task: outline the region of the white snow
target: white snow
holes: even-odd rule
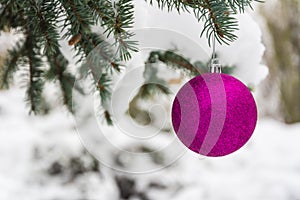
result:
[[[255,199],[266,200],[300,200],[300,144],[300,124],[286,125],[277,121],[263,118],[259,120],[255,133],[247,145],[232,155],[220,158],[205,158],[183,149],[174,135],[161,132],[153,137],[146,138],[163,125],[157,122],[154,127],[131,127],[135,138],[127,135],[117,126],[110,128],[104,126],[95,119],[93,96],[89,98],[77,99],[82,107],[81,116],[75,119],[62,108],[56,108],[47,116],[29,116],[24,101],[25,91],[14,86],[10,91],[0,91],[0,199],[7,200],[74,199],[118,200],[120,196],[114,176],[124,176],[135,180],[137,191],[146,194],[150,199],[161,200],[169,199],[180,200],[184,199],[229,200],[251,200]],[[137,10],[135,27],[142,51],[135,55],[128,68],[119,78],[124,78],[115,92],[115,100],[112,104],[126,130],[132,123],[124,113],[128,107],[128,98],[121,104],[120,99],[133,94],[137,84],[143,81],[141,68],[149,51],[156,49],[175,49],[195,61],[208,58],[211,51],[205,38],[199,38],[202,27],[192,15],[163,12],[146,4],[143,0],[136,0]],[[230,46],[217,46],[218,52],[223,63],[237,65],[235,75],[247,84],[257,85],[267,74],[268,70],[261,62],[264,47],[261,42],[261,33],[258,27],[248,14],[239,15],[240,23],[239,39]],[[91,157],[83,151],[87,150],[100,160],[100,172],[88,172],[71,179],[68,163],[71,157],[78,157],[89,164]],[[153,120],[163,116],[160,109],[164,109],[168,122],[163,128],[170,128],[169,114],[171,98],[163,98],[155,97],[149,108],[154,115]],[[61,175],[52,176],[48,174],[49,167],[57,160],[67,167]],[[11,47],[12,41],[11,36],[2,34],[0,38],[1,50]],[[68,59],[72,59],[72,54],[64,42],[64,52]],[[166,70],[162,73],[169,77],[179,76]],[[138,70],[126,77],[124,73]],[[172,86],[175,93],[179,86]],[[52,94],[53,87],[46,90]],[[125,172],[141,172],[139,174]],[[135,196],[130,199],[140,199]],[[142,135],[137,134],[142,131]]]
[[[260,119],[254,135],[248,144],[237,152],[229,156],[220,158],[204,158],[190,152],[185,152],[181,158],[170,166],[155,172],[137,175],[131,174],[123,174],[136,180],[138,190],[143,191],[152,199],[160,200],[169,199],[206,199],[210,200],[225,199],[241,199],[245,200],[260,199],[284,200],[300,198],[300,157],[298,153],[300,149],[299,143],[300,139],[300,124],[290,125],[285,125],[280,122],[269,119]],[[9,91],[0,91],[0,128],[1,132],[0,149],[0,199],[28,199],[32,200],[39,199],[77,199],[83,196],[88,199],[119,199],[118,192],[113,176],[120,173],[106,167],[101,165],[101,175],[96,173],[88,173],[69,183],[65,183],[67,179],[65,175],[53,177],[46,174],[46,168],[55,160],[64,160],[72,155],[79,156],[83,148],[74,128],[74,121],[60,109],[53,111],[49,116],[41,117],[28,116],[23,103],[23,90],[15,88]],[[119,139],[115,137],[112,142],[122,143],[122,147],[129,149],[136,148],[141,144]],[[149,160],[137,160],[131,160],[131,165],[155,165]],[[166,188],[161,189],[147,187],[150,182],[162,183]],[[103,146],[102,150],[106,154],[112,156],[116,154]],[[38,161],[34,157],[36,147],[42,157]],[[115,128],[114,136],[124,134]],[[163,138],[171,140],[172,136],[159,136]],[[91,127],[89,119],[86,123],[86,127]],[[164,143],[156,143],[156,147]],[[99,130],[93,130],[96,134]]]
[[[6,52],[6,50],[12,48],[15,43],[21,39],[23,35],[19,33],[15,32],[17,31],[12,30],[12,32],[2,32],[1,30],[0,35],[0,54],[2,54]]]

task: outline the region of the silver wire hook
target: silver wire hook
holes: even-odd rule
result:
[[[213,42],[212,40],[213,44],[213,50],[212,57],[209,69],[211,73],[222,73],[222,67],[220,63],[218,57],[217,59],[216,50],[216,41],[215,34],[213,34]]]
[[[216,41],[215,34],[213,34],[213,42],[212,40],[213,44],[213,48],[212,59],[216,59]]]

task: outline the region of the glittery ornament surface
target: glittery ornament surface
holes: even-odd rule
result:
[[[174,129],[179,139],[191,150],[202,155],[214,157],[224,156],[234,152],[242,147],[250,138],[255,128],[257,120],[257,110],[255,101],[249,89],[241,82],[235,78],[226,74],[208,73],[194,78],[184,85],[177,94],[173,103],[172,112],[172,121]]]

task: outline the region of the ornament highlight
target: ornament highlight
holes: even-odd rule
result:
[[[192,79],[183,86],[179,91],[174,100],[172,108],[172,121],[173,127],[178,137],[184,145],[193,151],[204,156],[217,157],[228,155],[236,151],[246,144],[254,132],[257,120],[257,109],[255,101],[249,89],[240,81],[229,75],[218,73],[206,73]]]

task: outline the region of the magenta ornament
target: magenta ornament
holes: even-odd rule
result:
[[[240,81],[229,75],[217,73],[207,73],[194,78],[185,84],[179,91],[174,100],[172,110],[172,121],[173,127],[178,137],[184,145],[193,151],[204,156],[217,157],[228,155],[236,151],[246,144],[254,132],[257,120],[257,109],[255,101],[249,89]]]

